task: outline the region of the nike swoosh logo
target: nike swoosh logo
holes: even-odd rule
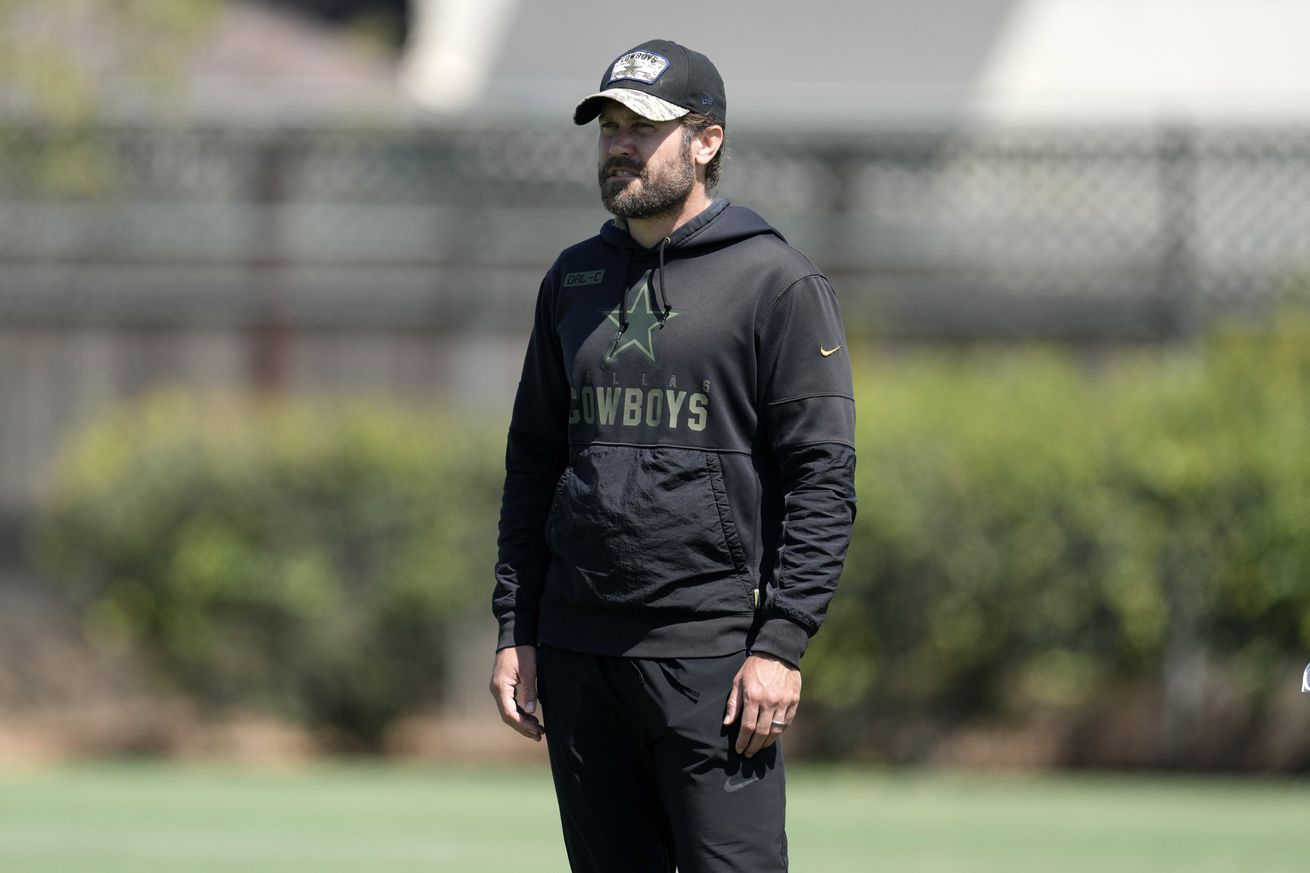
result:
[[[822,356],[826,357],[830,356],[840,350],[842,346],[840,344],[832,349],[827,349],[820,346],[820,352]]]
[[[732,776],[726,779],[723,787],[725,792],[732,793],[760,780],[761,777],[756,776],[747,779],[734,782]]]

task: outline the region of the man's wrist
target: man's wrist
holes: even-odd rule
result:
[[[773,616],[764,621],[749,649],[752,654],[768,654],[797,668],[808,645],[810,635],[806,628],[784,616]]]
[[[754,649],[750,649],[747,653],[749,657],[754,657],[777,662],[791,669],[799,669],[798,665],[790,660],[770,652],[762,651]]]
[[[497,650],[513,646],[536,646],[538,642],[538,617],[535,612],[517,611],[500,617],[500,625],[497,643]]]

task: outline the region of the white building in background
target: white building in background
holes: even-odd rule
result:
[[[979,80],[975,111],[980,117],[1005,121],[1101,121],[1148,122],[1162,120],[1223,123],[1310,120],[1310,3],[1305,0],[1022,0],[1016,4]]]
[[[728,81],[733,122],[750,126],[797,122],[853,128],[921,122],[1088,123],[1187,120],[1222,123],[1310,118],[1310,3],[1305,0],[866,0],[857,4],[848,0],[715,0],[662,0],[657,14],[647,15],[596,0],[415,0],[416,19],[401,81],[418,103],[441,112],[555,117],[594,85],[607,57],[651,36],[675,39],[709,53]]]

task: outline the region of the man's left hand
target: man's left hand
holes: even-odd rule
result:
[[[752,654],[747,659],[734,678],[727,703],[723,725],[730,725],[740,716],[741,722],[735,747],[736,752],[744,757],[750,758],[763,749],[773,745],[793,719],[799,703],[802,681],[800,670],[769,654]]]

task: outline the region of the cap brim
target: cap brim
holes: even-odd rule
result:
[[[605,98],[618,102],[637,114],[652,121],[668,121],[683,117],[689,110],[642,91],[618,88],[612,88],[587,96],[576,106],[573,118],[576,124],[580,125],[588,123],[600,115]]]

